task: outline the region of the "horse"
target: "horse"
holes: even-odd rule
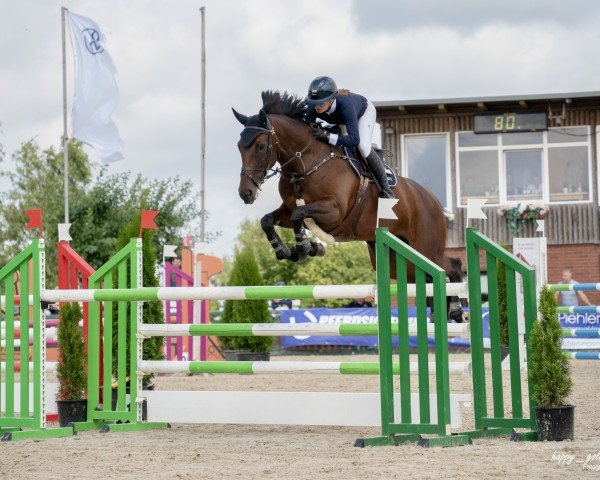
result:
[[[236,119],[244,126],[237,145],[241,155],[242,163],[238,193],[245,204],[252,204],[256,199],[264,182],[279,173],[279,193],[283,202],[278,208],[262,217],[261,226],[278,260],[303,261],[310,256],[324,255],[323,245],[306,237],[305,224],[320,238],[328,242],[365,241],[373,268],[375,268],[375,231],[377,223],[378,188],[375,184],[356,174],[342,149],[315,139],[310,126],[303,121],[307,109],[302,99],[286,92],[266,91],[262,94],[263,106],[257,115],[247,116],[232,109]],[[451,282],[462,282],[461,260],[445,257],[445,249],[447,221],[439,201],[430,191],[409,178],[399,177],[393,192],[398,200],[393,210],[398,218],[385,221],[390,231],[443,269]],[[286,246],[275,230],[275,226],[294,229],[296,245]],[[462,311],[455,301],[449,315],[457,321],[462,321]],[[391,274],[395,278],[395,258],[392,254]],[[409,268],[408,281],[414,281],[414,268]]]

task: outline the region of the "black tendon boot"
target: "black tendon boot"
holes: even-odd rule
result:
[[[383,162],[375,150],[373,148],[366,158],[368,166],[372,173],[375,181],[379,189],[382,198],[396,198],[389,186],[387,177]]]

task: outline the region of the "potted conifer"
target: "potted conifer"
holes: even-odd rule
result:
[[[545,284],[540,293],[539,320],[535,324],[531,333],[531,357],[528,362],[528,374],[534,390],[533,398],[537,406],[535,410],[538,432],[538,440],[560,441],[573,438],[574,430],[574,406],[567,403],[567,398],[572,390],[572,380],[570,374],[570,366],[568,357],[562,350],[562,329],[557,316],[557,304],[553,294]]]
[[[79,323],[82,318],[82,313],[78,303],[66,303],[60,310],[60,318],[57,330],[57,334],[59,345],[59,355],[57,369],[57,376],[59,383],[57,406],[60,427],[65,427],[74,422],[84,422],[87,418],[87,400],[84,395],[87,385],[85,349],[83,335]]]

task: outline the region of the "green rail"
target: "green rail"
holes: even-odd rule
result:
[[[45,256],[43,240],[34,239],[30,245],[0,270],[0,294],[5,296],[4,333],[5,353],[4,370],[4,381],[5,385],[2,409],[0,416],[0,434],[2,441],[22,439],[63,437],[73,435],[73,428],[47,428],[44,402],[45,394],[45,323],[40,307],[40,295],[45,285]],[[33,354],[32,368],[17,369],[19,362],[15,360],[16,346],[20,340],[25,345],[30,343]],[[17,283],[20,299],[18,327],[21,339],[15,339],[15,282],[18,277]],[[18,379],[20,403],[16,404],[16,385]],[[30,410],[30,387],[32,383],[32,408]],[[30,320],[34,327],[29,329]]]
[[[511,435],[514,428],[530,428],[532,433],[536,428],[535,417],[524,418],[523,409],[523,393],[521,387],[522,376],[518,324],[519,323],[517,306],[518,298],[516,274],[521,275],[523,282],[523,299],[524,303],[526,355],[530,357],[529,340],[531,329],[537,318],[535,270],[473,228],[468,228],[466,234],[466,246],[469,278],[479,279],[481,275],[480,262],[480,253],[484,252],[484,259],[487,271],[491,360],[491,377],[493,412],[488,412],[483,335],[483,318],[481,302],[481,285],[479,281],[469,281],[469,294],[472,366],[475,424],[475,431],[466,433],[473,437],[492,435]],[[498,296],[500,281],[498,272],[500,264],[505,268],[506,310],[510,359],[510,412],[504,404],[503,375],[501,361],[502,348],[500,330],[500,300]],[[528,382],[528,397],[530,412],[534,411],[535,405],[532,400],[533,386]]]

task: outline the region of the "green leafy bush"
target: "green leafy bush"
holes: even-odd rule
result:
[[[86,364],[86,360],[83,335],[79,323],[82,318],[82,313],[78,303],[66,303],[60,310],[60,318],[57,330],[57,334],[59,345],[59,355],[57,369],[57,376],[59,383],[59,387],[58,400],[79,400],[85,398],[84,393],[87,387]]]
[[[528,374],[534,390],[533,398],[538,407],[549,407],[564,406],[567,398],[572,390],[572,380],[570,374],[570,366],[568,357],[562,350],[562,329],[557,316],[557,304],[553,294],[545,284],[540,293],[539,319],[533,327],[531,335],[531,357],[528,363]]]

